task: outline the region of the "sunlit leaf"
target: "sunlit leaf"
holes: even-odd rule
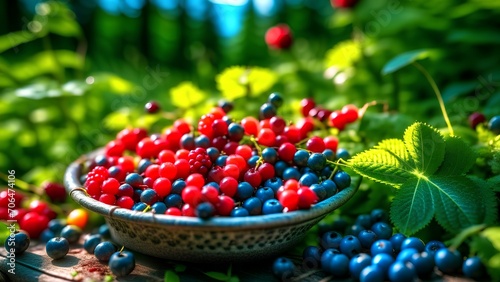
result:
[[[420,49],[418,50],[410,51],[399,55],[390,60],[382,69],[382,74],[386,75],[394,72],[414,62],[428,57],[431,55],[431,51],[427,49]]]
[[[362,54],[361,45],[358,41],[351,40],[347,40],[339,43],[329,50],[327,52],[325,56],[325,61],[324,63],[326,68],[330,68],[333,67],[339,70],[351,67],[360,59]]]
[[[36,100],[54,97],[59,97],[63,95],[63,92],[56,81],[48,81],[46,82],[41,82],[26,86],[27,87],[18,88],[15,92],[18,97],[22,97]]]
[[[235,99],[243,97],[248,95],[253,96],[257,96],[269,90],[277,81],[277,75],[272,71],[266,68],[233,66],[226,69],[216,77],[217,87],[218,89],[226,99],[232,101]]]
[[[434,173],[439,167],[444,159],[445,151],[445,143],[442,135],[434,128],[423,123],[414,123],[404,132],[404,142],[409,153],[414,162],[416,169],[421,173],[429,175]]]
[[[171,270],[166,270],[164,274],[164,282],[179,282],[180,280],[180,279],[176,272],[175,272]]]
[[[119,130],[124,128],[130,125],[130,113],[128,110],[124,109],[119,111],[113,112],[106,116],[104,120],[104,123],[107,128],[114,130]]]
[[[12,66],[11,71],[11,75],[19,79],[26,80],[30,80],[45,74],[57,74],[65,68],[82,69],[84,65],[83,58],[75,52],[67,50],[56,50],[52,51],[42,51],[24,61],[23,61]]]
[[[24,31],[19,31],[13,32],[0,36],[0,53],[24,43],[26,43],[34,40],[38,38],[38,36],[26,30],[22,30]]]
[[[170,96],[172,104],[177,107],[184,109],[188,109],[201,102],[207,97],[207,94],[194,85],[193,83],[189,82],[183,82],[178,85],[170,90]]]
[[[440,175],[459,175],[464,174],[475,164],[476,156],[475,152],[471,149],[470,145],[466,144],[461,138],[455,136],[451,137],[449,136],[444,138],[445,142],[445,153],[443,161],[436,173]]]

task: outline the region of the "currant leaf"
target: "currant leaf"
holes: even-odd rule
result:
[[[484,210],[480,210],[482,198],[478,192],[478,187],[468,178],[464,176],[456,176],[450,177],[434,176],[427,179],[431,188],[435,209],[435,217],[439,224],[447,230],[451,232],[457,232],[466,227],[476,224],[481,223]]]
[[[374,148],[379,149],[383,149],[388,151],[392,153],[403,161],[408,162],[411,160],[407,150],[406,149],[405,144],[402,140],[394,138],[390,138],[392,139],[386,139],[379,142]]]
[[[420,173],[426,175],[431,175],[436,172],[436,171],[444,160],[445,150],[445,142],[443,137],[438,130],[424,123],[417,122],[407,128],[404,134],[404,142],[411,158],[412,158],[415,165],[415,169]]]
[[[177,107],[184,109],[188,109],[208,98],[208,95],[190,82],[183,82],[178,85],[170,90],[170,96],[172,104]]]
[[[360,153],[350,159],[349,163],[356,172],[366,177],[379,182],[395,186],[397,187],[407,181],[412,175],[402,161],[391,153],[382,149],[370,149],[370,150]]]
[[[478,189],[478,193],[480,194],[481,200],[480,199],[481,206],[480,211],[483,211],[482,218],[481,222],[488,224],[493,224],[497,223],[498,217],[498,206],[496,194],[493,190],[494,187],[493,184],[480,178],[473,176],[468,177],[475,185]]]
[[[476,157],[476,153],[472,150],[470,146],[465,143],[461,138],[455,136],[451,137],[445,137],[445,152],[444,159],[436,174],[441,175],[461,175],[467,172],[475,163]]]
[[[413,234],[427,225],[432,219],[434,215],[434,206],[432,194],[432,188],[430,184],[422,179],[411,179],[402,185],[397,192],[390,209],[390,217],[396,227],[404,234],[408,235]]]

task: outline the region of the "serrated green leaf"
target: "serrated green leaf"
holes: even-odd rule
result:
[[[473,176],[469,176],[469,179],[474,183],[481,198],[480,202],[482,206],[477,210],[483,211],[482,216],[482,222],[486,224],[493,224],[497,223],[498,217],[498,207],[497,198],[494,191],[492,190],[494,186],[489,182],[477,177]]]
[[[475,163],[476,155],[469,145],[464,142],[460,137],[454,136],[449,136],[444,138],[445,142],[445,153],[443,161],[440,166],[436,173],[436,174],[445,176],[446,175],[458,175],[465,174]]]
[[[492,189],[496,192],[500,192],[500,175],[496,175],[496,176],[489,178],[487,181]]]
[[[216,77],[217,88],[227,100],[232,101],[238,98],[249,96],[257,96],[269,90],[276,82],[278,78],[275,72],[267,68],[253,67],[232,66],[226,69]]]
[[[435,208],[435,216],[438,223],[450,232],[458,232],[462,229],[472,225],[481,223],[483,212],[480,208],[481,206],[481,198],[474,183],[465,176],[454,176],[450,177],[434,176],[428,179],[428,183],[430,184]]]
[[[407,162],[411,161],[409,154],[403,141],[399,139],[391,138],[393,139],[387,139],[383,140],[377,144],[374,148],[379,149],[383,149],[388,151],[392,153],[403,161]]]
[[[176,272],[175,272],[171,270],[166,270],[164,276],[164,282],[180,282],[180,279]]]
[[[172,104],[177,107],[184,109],[188,109],[201,102],[207,98],[207,94],[190,82],[182,82],[177,86],[171,89],[170,94]]]
[[[443,137],[438,130],[424,123],[417,122],[407,128],[404,134],[404,141],[407,149],[414,163],[416,169],[420,174],[430,175],[434,173],[439,167],[443,161],[445,153],[445,143]]]
[[[431,55],[431,51],[427,49],[421,49],[417,50],[406,52],[397,56],[392,59],[383,67],[382,72],[383,75],[389,74],[394,72],[414,62],[428,57]]]
[[[212,271],[209,272],[204,272],[204,274],[214,279],[221,281],[226,281],[230,279],[231,278],[224,273]]]
[[[434,215],[434,207],[432,193],[430,184],[422,179],[411,179],[402,185],[398,191],[392,203],[390,212],[391,218],[394,224],[403,234],[410,235],[418,231],[427,225],[432,219]]]
[[[360,153],[351,158],[349,161],[350,166],[358,173],[375,181],[395,186],[398,186],[406,182],[409,178],[414,176],[406,170],[409,168],[405,166],[402,161],[386,150],[380,149],[371,149]]]

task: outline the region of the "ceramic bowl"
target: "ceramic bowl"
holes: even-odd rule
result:
[[[255,260],[273,256],[282,253],[302,240],[307,231],[327,215],[347,202],[358,189],[354,185],[315,205],[308,210],[302,210],[285,213],[234,218],[228,217],[217,217],[207,220],[191,217],[165,215],[134,211],[105,204],[93,199],[87,195],[80,180],[84,162],[96,152],[77,159],[67,168],[64,181],[68,194],[83,207],[104,217],[109,227],[113,241],[131,250],[156,257],[174,260],[202,263],[236,262]]]

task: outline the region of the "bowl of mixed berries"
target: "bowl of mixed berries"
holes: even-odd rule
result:
[[[294,125],[276,114],[283,102],[279,93],[272,93],[260,109],[258,118],[249,116],[237,121],[230,118],[231,103],[223,102],[201,117],[195,127],[180,118],[161,133],[150,134],[142,128],[125,128],[104,147],[83,156],[68,166],[65,176],[65,185],[69,195],[84,208],[104,216],[114,241],[132,250],[157,257],[183,261],[200,262],[246,261],[277,255],[301,241],[307,231],[327,215],[347,202],[357,190],[350,176],[339,164],[347,154],[345,150],[338,149],[338,138],[334,136],[321,137],[314,134],[317,122],[339,126],[357,120],[358,112],[353,105],[332,113],[323,113],[320,120],[317,116],[318,109],[310,98],[303,101],[304,118]]]

